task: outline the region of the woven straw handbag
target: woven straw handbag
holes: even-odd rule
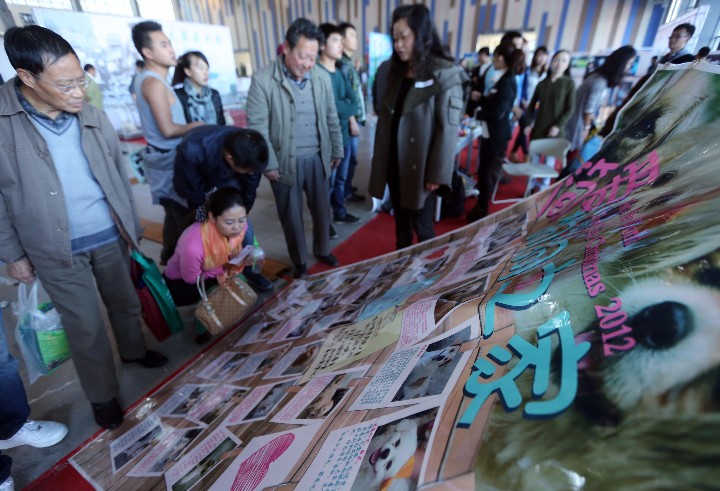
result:
[[[237,276],[228,279],[225,283],[220,285],[208,294],[205,287],[204,275],[199,275],[196,283],[201,299],[195,310],[195,316],[211,334],[215,335],[235,326],[253,306],[257,297],[256,293],[243,281]]]

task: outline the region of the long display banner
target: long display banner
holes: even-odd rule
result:
[[[87,444],[70,461],[98,489],[335,490],[494,489],[710,489],[720,483],[720,239],[720,69],[700,64],[691,68],[659,70],[623,110],[600,152],[569,178],[503,212],[419,246],[292,283],[182,373],[133,410],[122,428]]]

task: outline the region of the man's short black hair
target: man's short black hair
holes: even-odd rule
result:
[[[38,75],[47,67],[66,55],[71,54],[77,56],[71,45],[61,36],[50,29],[37,25],[30,25],[22,27],[11,27],[4,34],[4,47],[11,65],[16,69],[24,69]]]
[[[331,35],[336,34],[343,36],[343,34],[337,25],[330,23],[324,23],[319,26],[319,28],[323,35],[323,40],[320,45],[324,45],[327,40]]]
[[[689,38],[690,38],[694,35],[696,28],[693,24],[688,23],[684,23],[676,26],[673,30],[673,32],[683,29],[689,34]]]
[[[150,33],[153,32],[162,31],[162,26],[158,23],[154,21],[143,21],[132,27],[132,39],[138,53],[144,58],[142,51],[142,48],[151,48],[151,42]]]
[[[255,174],[264,172],[268,164],[269,150],[265,138],[257,131],[249,129],[239,129],[225,137],[223,141],[223,149],[231,155],[233,159],[234,167],[251,171]]]
[[[91,69],[95,69],[94,65],[88,63],[84,65],[83,70],[87,72],[87,71]]]
[[[523,38],[524,40],[522,33],[518,31],[509,31],[505,32],[501,39],[500,44],[511,43],[513,43],[514,39],[519,38]]]
[[[285,39],[291,49],[294,49],[298,42],[301,36],[309,40],[316,40],[321,46],[324,42],[324,37],[321,30],[312,22],[310,20],[303,18],[297,18],[290,26],[287,31]]]
[[[358,31],[357,30],[354,25],[348,22],[343,22],[338,25],[338,27],[343,37],[345,37],[347,29],[352,29],[356,31]]]
[[[479,55],[483,55],[490,57],[490,52],[489,47],[483,47],[479,49],[477,53]]]

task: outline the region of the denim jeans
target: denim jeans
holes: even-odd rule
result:
[[[1,312],[0,313],[0,387],[2,387],[2,395],[0,399],[0,440],[9,439],[23,426],[30,414],[30,410],[27,400],[25,390],[17,370],[18,362],[9,352]],[[4,482],[10,475],[12,459],[6,455],[0,455],[0,483]]]
[[[345,186],[345,193],[346,199],[353,195],[352,186],[352,181],[354,177],[355,170],[357,166],[357,156],[358,152],[359,136],[352,136],[351,134],[350,139],[350,160],[349,160],[347,176]]]
[[[350,159],[350,153],[351,143],[347,144],[344,149],[344,156],[337,168],[332,171],[330,183],[330,200],[334,218],[344,218],[347,212],[345,205],[346,195],[346,182],[348,174],[348,170]]]

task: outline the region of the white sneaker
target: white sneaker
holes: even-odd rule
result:
[[[22,445],[29,445],[40,448],[47,447],[57,444],[64,438],[68,431],[67,427],[63,424],[55,422],[45,421],[34,421],[28,420],[18,432],[10,438],[6,440],[0,440],[0,450],[7,449]]]
[[[4,482],[0,483],[0,491],[14,491],[14,482],[12,477],[8,477]]]

